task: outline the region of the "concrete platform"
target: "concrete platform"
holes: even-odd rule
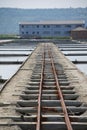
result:
[[[35,75],[33,75],[33,70],[34,70],[36,62],[36,57],[39,52],[40,54],[41,49],[44,44],[43,42],[43,44],[39,44],[38,46],[27,59],[22,65],[14,76],[9,80],[7,82],[4,86],[0,94],[0,104],[3,106],[0,106],[0,116],[5,118],[0,118],[0,129],[3,130],[18,130],[23,127],[25,127],[22,129],[26,130],[30,128],[33,130],[33,126],[35,130],[35,127],[36,123],[34,122],[31,123],[27,122],[13,122],[13,119],[11,118],[7,118],[5,117],[17,116],[17,118],[20,114],[19,115],[20,110],[22,113],[27,112],[25,111],[31,112],[31,111],[36,113],[36,109],[31,107],[30,109],[29,105],[30,107],[33,103],[33,106],[36,105],[36,101],[32,102],[32,99],[29,103],[29,101],[21,102],[21,97],[25,98],[25,100],[30,98],[33,99],[37,100],[38,92],[38,90],[28,90],[28,87],[33,86],[33,87],[38,85],[39,83],[39,77],[40,73],[38,70],[38,77],[36,81],[32,84],[31,79],[32,75],[34,76],[32,77],[37,77],[37,74]],[[71,89],[67,88],[69,89],[63,90],[63,91],[64,97],[65,98],[68,110],[72,111],[73,112],[78,112],[84,113],[85,116],[87,116],[87,111],[86,113],[87,107],[86,109],[87,99],[87,77],[77,69],[77,67],[64,56],[62,52],[53,44],[51,43],[46,43],[49,44],[55,53],[56,57],[56,61],[61,64],[64,70],[64,74],[65,74],[68,80],[68,82],[66,82],[63,80],[61,80],[61,77],[65,77],[64,76],[61,72],[60,80],[60,84],[61,88],[63,84],[63,86],[62,90],[68,85]],[[66,129],[65,128],[65,124],[64,122],[58,123],[60,122],[50,122],[47,124],[46,122],[43,122],[43,129],[49,129],[48,124],[51,124],[49,125],[53,127],[51,129],[53,130],[54,125],[56,126],[55,129],[56,130],[62,125],[62,128]],[[53,100],[56,100],[55,94],[52,99],[49,103],[49,107],[54,106],[56,110],[57,111],[62,112],[61,108],[58,105],[61,103],[55,101],[55,104],[53,104]],[[51,89],[53,90],[46,91],[48,90],[43,90],[43,95],[45,98],[45,99],[42,103],[46,105],[47,105],[48,99],[47,95],[50,94],[52,95],[55,91],[54,88]],[[79,124],[81,127],[79,130],[82,129],[83,124],[84,124],[85,128],[83,129],[86,130],[87,128],[87,121],[86,123],[82,122],[84,123],[80,123]],[[54,82],[54,80],[51,80],[49,84],[48,82],[47,84],[48,80],[45,80],[46,85],[51,85],[53,86]],[[69,98],[72,99],[77,99],[78,103],[77,102],[73,102],[71,103],[67,101]],[[18,104],[23,105],[23,104],[28,107],[25,109],[24,107],[16,108],[16,105],[20,105]],[[76,130],[78,130],[78,123],[72,123],[72,124],[75,129]],[[81,105],[81,101],[83,103],[81,107],[79,108],[77,107]],[[68,108],[68,104],[71,105],[71,107]],[[73,103],[76,107],[72,107]],[[32,97],[31,94],[34,94]],[[11,127],[14,126],[15,124],[15,127]],[[59,71],[60,74],[61,71]],[[51,77],[53,76],[51,75],[50,75]],[[74,96],[72,95],[73,93],[74,95]],[[54,105],[56,104],[57,106]],[[46,111],[46,106],[45,109]],[[25,88],[26,86],[26,90]],[[78,96],[79,94],[79,98]]]

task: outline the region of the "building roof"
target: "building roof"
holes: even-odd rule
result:
[[[72,30],[73,31],[87,31],[87,29],[82,27],[78,27]]]
[[[58,25],[65,24],[85,24],[85,21],[81,20],[75,20],[69,21],[65,21],[61,20],[63,21],[46,21],[32,22],[21,22],[18,24],[27,25],[35,25],[33,24],[38,25],[45,24],[47,25],[54,24],[52,25],[56,24],[60,24]]]

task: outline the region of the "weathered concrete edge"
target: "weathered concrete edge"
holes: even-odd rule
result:
[[[87,76],[77,68],[75,64],[74,64],[66,57],[65,56],[55,45],[56,50],[60,52],[60,54],[59,54],[61,58],[61,64],[62,64],[66,74],[68,75],[68,79],[71,80],[72,80],[73,83],[71,83],[74,87],[75,85],[75,89],[79,95],[79,100],[82,101],[82,102],[87,104]],[[76,78],[76,82],[75,80]]]
[[[11,78],[10,78],[5,82],[3,86],[0,90],[0,95],[1,93],[9,82],[10,82],[21,69],[31,56],[32,54],[33,52],[34,54],[35,49],[36,49],[35,47],[34,51],[33,50],[31,54],[29,54],[27,59],[24,61],[17,71],[13,74]]]

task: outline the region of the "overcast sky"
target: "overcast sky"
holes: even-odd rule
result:
[[[0,7],[5,7],[20,8],[29,8],[27,9],[34,8],[67,8],[71,7],[75,8],[80,7],[87,7],[87,0],[0,0]]]

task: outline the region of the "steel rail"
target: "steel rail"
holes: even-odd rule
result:
[[[44,73],[45,59],[45,52],[43,52],[42,59],[42,64],[41,77],[39,89],[38,103],[38,110],[37,117],[36,130],[40,130],[41,128],[41,103],[42,91],[43,83]]]
[[[61,104],[63,111],[66,125],[67,126],[67,130],[73,130],[70,120],[68,114],[66,106],[64,100],[62,92],[60,87],[59,84],[56,71],[54,63],[52,54],[51,49],[52,48],[48,49],[49,56],[51,61],[52,68],[54,75],[56,83],[56,85],[59,97],[60,97]]]

